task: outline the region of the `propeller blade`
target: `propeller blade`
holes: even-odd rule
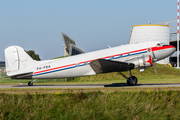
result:
[[[151,50],[153,58],[153,64],[156,60],[157,62],[157,60],[153,51]]]
[[[156,62],[153,62],[154,70],[155,70],[155,74],[157,74],[155,63]]]
[[[153,51],[151,50],[153,58],[152,61],[154,68],[155,74],[157,74],[155,63],[156,60],[157,62],[157,60]]]

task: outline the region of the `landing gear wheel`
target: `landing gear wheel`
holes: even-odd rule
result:
[[[127,79],[127,84],[130,86],[135,86],[137,84],[138,80],[135,76],[132,76],[132,81],[130,77]]]
[[[30,80],[30,82],[28,82],[28,86],[33,86],[33,84]]]

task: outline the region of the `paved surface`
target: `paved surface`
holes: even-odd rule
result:
[[[125,83],[114,83],[112,84],[66,84],[50,85],[38,85],[34,84],[33,86],[23,85],[0,85],[0,89],[3,88],[1,89],[6,88],[107,88],[112,87],[116,88],[114,87],[119,88],[133,88],[148,87],[180,87],[180,83],[166,84],[161,83],[163,84],[138,84],[135,86],[129,86]]]

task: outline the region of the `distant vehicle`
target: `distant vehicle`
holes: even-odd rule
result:
[[[175,52],[176,48],[171,45],[166,45],[160,42],[156,41],[150,41],[146,42],[142,42],[124,45],[119,46],[102,50],[76,55],[58,59],[43,61],[36,61],[31,58],[24,50],[24,49],[18,46],[11,46],[5,49],[5,55],[6,67],[7,75],[14,79],[34,79],[27,84],[30,86],[32,86],[35,79],[53,79],[62,78],[75,77],[93,75],[104,73],[114,72],[118,72],[127,79],[127,84],[131,86],[137,84],[138,80],[136,77],[131,75],[131,70],[137,68],[142,72],[147,68],[152,66],[154,64],[155,73],[156,73],[155,62],[165,58],[169,56]],[[127,77],[121,73],[123,71],[129,71],[131,77]]]
[[[0,61],[0,67],[5,67],[5,62],[4,61]]]
[[[177,67],[177,57],[174,56],[173,58],[171,55],[170,60],[171,64],[173,67]],[[179,63],[179,65],[180,65],[180,64]]]

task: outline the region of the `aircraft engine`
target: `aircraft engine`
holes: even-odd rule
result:
[[[127,60],[126,61],[126,62],[133,63],[135,64],[135,68],[137,68],[141,71],[139,72],[144,72],[145,69],[152,66],[153,65],[152,60],[152,59],[151,55],[145,56],[143,54],[143,56],[131,59]]]

